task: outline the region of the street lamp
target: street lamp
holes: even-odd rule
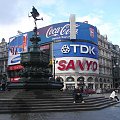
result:
[[[120,76],[119,73],[119,69],[120,65],[119,67],[119,61],[118,57],[113,57],[112,62],[112,67],[114,68],[112,68],[113,82],[113,88],[117,88],[119,85],[119,80]]]
[[[53,65],[53,74],[54,72],[53,76],[55,81],[55,57],[54,55],[53,63],[54,67]]]

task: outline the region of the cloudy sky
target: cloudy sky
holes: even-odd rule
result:
[[[77,22],[81,22],[88,21],[88,23],[93,25],[97,27],[102,35],[107,35],[109,41],[120,46],[120,13],[119,15],[120,9],[120,0],[1,0],[0,3],[0,42],[2,38],[5,38],[8,43],[9,39],[9,38],[18,34],[17,31],[27,32],[33,30],[34,25],[33,23],[33,19],[27,16],[32,10],[32,6],[35,6],[40,14],[40,15],[45,20],[41,21],[37,21],[38,28],[46,26],[52,24],[60,22],[68,22],[70,14],[75,14],[76,16],[76,20]]]

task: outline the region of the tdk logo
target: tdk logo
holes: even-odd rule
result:
[[[70,44],[69,46],[67,45],[63,45],[61,49],[61,52],[65,54],[70,53],[68,52],[73,52],[75,54],[78,52],[84,54],[91,54],[95,55],[95,47],[91,46],[84,45],[74,44]]]
[[[68,45],[63,45],[61,49],[61,52],[64,53],[69,53],[70,51],[70,47],[69,49]]]

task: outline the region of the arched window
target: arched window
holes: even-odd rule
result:
[[[110,80],[108,78],[107,82],[110,83]]]
[[[102,83],[102,81],[103,83],[102,78],[100,78],[99,81],[100,82]]]
[[[84,83],[84,77],[80,77],[77,79],[78,85],[79,86],[83,85],[82,86],[85,84]]]
[[[62,77],[58,77],[57,76],[56,81],[61,82],[63,82],[63,78]]]
[[[77,82],[84,82],[84,77],[79,77],[77,80]]]
[[[93,82],[93,79],[94,78],[90,77],[86,80],[89,82]]]
[[[66,80],[66,82],[74,82],[74,78],[72,77],[67,77]]]

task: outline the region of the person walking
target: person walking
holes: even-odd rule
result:
[[[112,99],[110,100],[116,99],[116,101],[119,101],[119,99],[117,95],[115,90],[113,90],[112,93],[111,93],[109,98]]]
[[[5,88],[6,84],[4,79],[2,79],[1,82],[2,91],[5,91]]]
[[[1,85],[2,91],[5,91],[6,89],[6,76],[4,74],[1,81]]]
[[[83,103],[84,103],[84,102],[81,89],[78,87],[73,90],[73,94],[74,102],[73,103],[79,102],[79,101]]]

